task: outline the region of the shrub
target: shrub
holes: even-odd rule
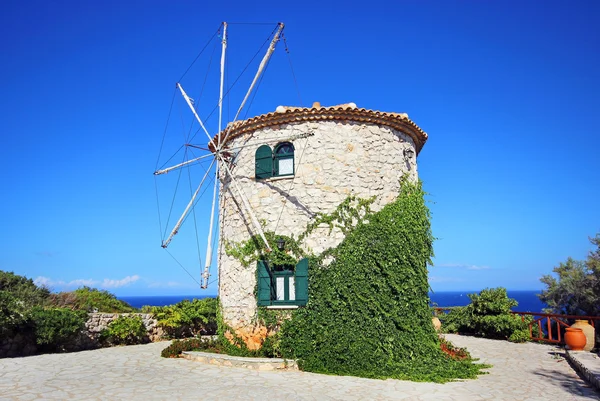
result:
[[[120,345],[128,345],[137,344],[149,341],[147,330],[140,316],[135,315],[131,316],[123,316],[123,315],[110,322],[107,328],[101,334],[101,338],[111,344]]]
[[[33,306],[46,304],[45,303],[50,294],[50,292],[47,288],[38,286],[30,279],[23,276],[17,275],[12,272],[8,272],[0,270],[0,293],[8,293],[18,301],[19,306],[23,311]]]
[[[285,358],[298,359],[301,369],[321,373],[379,378],[390,378],[442,382],[459,378],[474,378],[483,366],[473,364],[471,360],[458,361],[447,356],[441,349],[439,340],[431,322],[428,291],[427,264],[433,254],[433,239],[430,229],[429,214],[420,183],[414,185],[403,179],[401,192],[397,200],[385,206],[381,211],[369,215],[352,229],[338,247],[315,258],[309,259],[309,301],[306,307],[295,311],[291,319],[282,325],[281,350]],[[322,261],[329,256],[334,260],[328,266]]]
[[[546,287],[539,296],[540,300],[550,306],[546,312],[562,314],[600,316],[600,233],[588,240],[597,248],[589,252],[588,257],[585,261],[580,261],[569,258],[563,263],[553,269],[556,276],[544,275],[540,280]]]
[[[24,313],[23,308],[18,299],[8,292],[4,291],[0,291],[0,339],[11,336],[20,327],[26,322],[26,318],[23,313]]]
[[[46,308],[35,306],[29,311],[28,316],[32,325],[36,341],[43,351],[62,351],[68,348],[79,333],[84,329],[87,318],[87,314],[84,312],[61,308]]]
[[[523,341],[526,333],[529,340],[528,325],[532,318],[524,319],[511,313],[511,308],[518,305],[517,301],[508,297],[505,288],[500,287],[492,289],[484,289],[478,294],[474,293],[468,295],[471,300],[470,304],[464,307],[453,308],[446,316],[442,316],[444,331],[449,332],[457,332],[477,335],[488,338],[509,340],[517,342]]]
[[[12,338],[17,332],[26,334],[26,338],[33,338],[29,312],[32,307],[44,305],[50,293],[47,288],[38,286],[30,279],[13,273],[0,270],[0,344],[6,338]]]
[[[56,294],[51,294],[49,301],[52,305],[59,307],[64,307],[77,310],[84,310],[88,312],[123,313],[135,312],[137,310],[125,302],[120,300],[113,294],[105,290],[99,290],[85,286],[71,292],[63,292]]]
[[[220,344],[217,340],[208,339],[192,338],[193,339],[179,340],[174,340],[172,344],[161,351],[161,356],[167,358],[175,358],[185,351],[207,351],[219,353],[222,351]]]
[[[191,337],[199,335],[214,334],[216,330],[216,316],[217,302],[216,298],[205,298],[201,299],[185,300],[174,305],[159,307],[152,307],[151,311],[157,320],[159,326],[163,328],[168,336],[172,338],[178,338]]]

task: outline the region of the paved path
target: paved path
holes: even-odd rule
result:
[[[521,344],[452,335],[447,337],[458,346],[467,346],[473,356],[493,365],[488,374],[473,380],[443,384],[421,383],[393,380],[376,380],[322,375],[300,372],[263,372],[207,365],[182,359],[166,359],[160,357],[160,350],[169,343],[158,343],[135,346],[111,348],[67,354],[53,354],[0,360],[0,400],[56,399],[65,400],[274,400],[462,400],[599,400],[600,396],[579,378],[565,360],[554,355],[556,349],[551,346],[531,343]]]

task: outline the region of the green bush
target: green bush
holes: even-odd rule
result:
[[[472,334],[488,338],[499,339],[521,342],[529,339],[529,333],[528,328],[531,317],[524,319],[517,315],[511,313],[511,308],[518,305],[517,301],[508,297],[505,288],[500,287],[491,289],[484,289],[478,294],[474,293],[468,295],[471,300],[470,304],[464,307],[453,308],[447,315],[441,316],[443,330],[447,332],[457,332],[467,334]],[[528,334],[525,340],[524,333]]]
[[[433,238],[430,230],[429,213],[420,183],[415,185],[403,179],[401,192],[396,201],[385,206],[381,211],[369,215],[352,230],[348,229],[345,239],[337,248],[309,260],[309,301],[307,307],[296,310],[291,319],[282,325],[281,350],[284,358],[297,359],[302,370],[321,373],[379,378],[390,378],[442,382],[460,378],[474,378],[483,366],[474,364],[470,359],[456,360],[446,355],[441,349],[440,342],[431,322],[431,311],[429,307],[427,265],[433,253]],[[330,255],[333,260],[328,266],[322,261]]]
[[[28,316],[33,327],[36,342],[43,351],[64,351],[84,328],[87,317],[87,313],[63,308],[44,308],[39,306],[35,306],[29,311]]]
[[[128,345],[144,343],[149,341],[147,330],[141,317],[136,315],[130,316],[124,316],[122,315],[109,323],[107,328],[101,334],[101,339],[106,341],[111,344],[120,345]]]
[[[125,313],[136,312],[136,309],[125,302],[120,300],[113,294],[105,290],[99,290],[85,286],[71,292],[63,292],[56,294],[51,294],[49,300],[52,305],[59,307],[63,307],[90,312],[121,313]]]
[[[29,309],[31,306],[44,305],[50,294],[50,292],[47,288],[38,286],[30,279],[23,276],[17,275],[12,272],[8,272],[0,270],[0,293],[11,294],[14,299],[18,300],[19,307],[23,310]]]
[[[175,358],[185,351],[206,351],[210,352],[221,353],[222,349],[219,342],[216,340],[201,338],[191,338],[193,339],[179,340],[174,340],[172,344],[161,351],[161,356],[167,358]]]
[[[31,333],[31,323],[28,315],[31,308],[35,306],[43,306],[46,302],[50,293],[47,288],[38,286],[30,279],[13,273],[0,270],[0,343],[6,338],[10,338],[18,332],[22,333],[27,330],[28,338]]]
[[[554,275],[545,275],[539,280],[547,286],[539,295],[540,300],[548,305],[546,312],[551,313],[574,315],[600,316],[600,232],[593,238],[588,239],[596,248],[590,251],[585,261],[576,260],[569,258],[563,263],[553,269]]]
[[[172,338],[179,338],[192,337],[200,335],[208,335],[216,333],[216,322],[217,298],[205,298],[201,299],[185,300],[174,305],[159,307],[152,307],[150,310],[157,320],[159,326],[163,328],[168,336]]]

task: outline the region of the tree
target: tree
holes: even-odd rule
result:
[[[545,275],[539,280],[548,287],[539,294],[540,300],[546,303],[550,312],[563,314],[578,315],[600,316],[600,232],[595,237],[588,240],[597,248],[591,251],[585,261],[580,261],[569,258],[553,269],[557,277],[550,275]]]

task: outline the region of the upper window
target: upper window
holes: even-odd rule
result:
[[[287,176],[293,176],[295,167],[294,162],[294,147],[292,143],[288,142],[284,142],[277,145],[273,151],[268,145],[262,145],[256,150],[255,157],[255,177],[258,179],[263,179],[272,177]]]
[[[281,143],[276,146],[274,154],[274,176],[294,175],[294,148],[292,144],[288,142],[284,142],[286,143]]]

